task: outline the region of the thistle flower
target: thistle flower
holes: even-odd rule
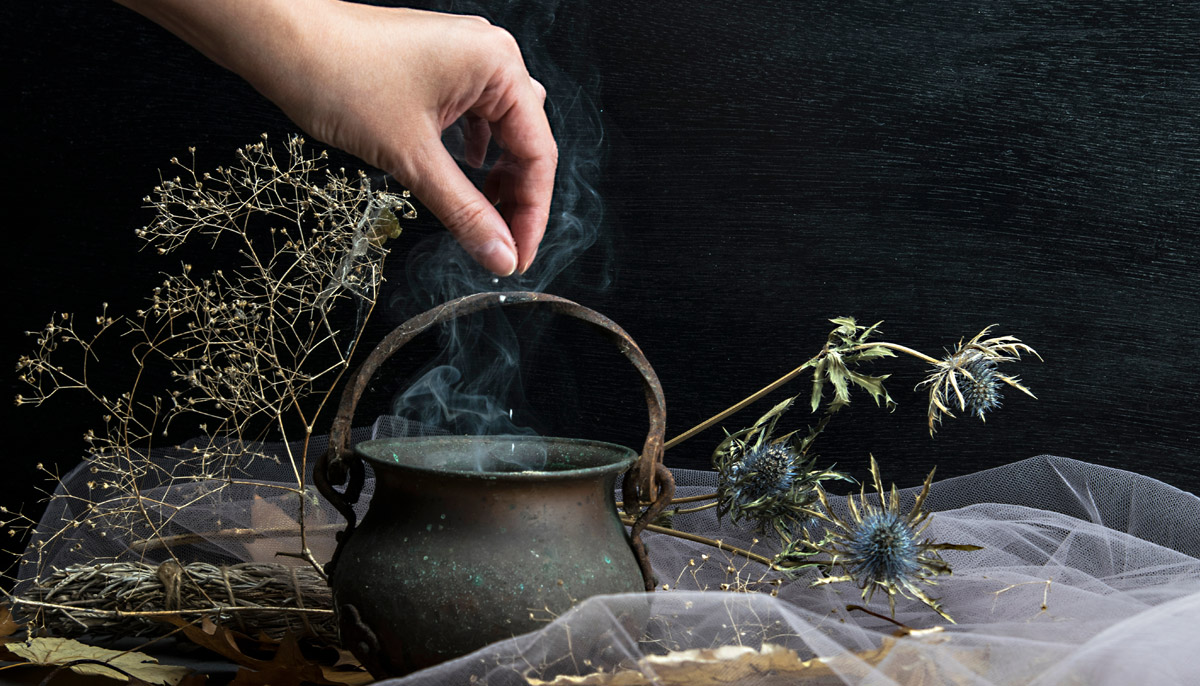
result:
[[[817,491],[823,510],[817,516],[828,523],[821,540],[814,540],[808,530],[775,558],[775,567],[781,569],[816,567],[824,573],[812,586],[849,581],[862,589],[862,599],[868,603],[877,589],[888,593],[889,606],[894,617],[896,596],[918,599],[948,621],[954,622],[937,601],[916,584],[936,585],[933,577],[951,573],[951,568],[937,553],[941,550],[981,550],[980,546],[938,543],[930,539],[918,540],[933,516],[922,508],[932,483],[933,471],[928,475],[912,509],[907,515],[899,513],[899,499],[894,483],[889,497],[884,492],[877,464],[872,455],[870,469],[879,500],[878,508],[866,498],[864,485],[857,502],[852,494],[848,497],[849,521],[833,513],[823,488]],[[834,576],[831,571],[839,567],[842,574]]]
[[[1014,376],[1008,376],[997,372],[998,363],[1019,361],[1023,351],[1042,359],[1035,350],[1010,335],[981,340],[995,325],[987,327],[965,344],[961,340],[953,352],[941,361],[935,363],[928,376],[916,387],[929,386],[928,424],[932,436],[943,415],[955,417],[950,408],[951,403],[957,402],[959,410],[986,420],[986,414],[1000,407],[1002,399],[1002,383],[1011,386],[1036,399],[1035,395]]]
[[[718,471],[720,482],[718,490],[718,515],[728,514],[734,523],[747,519],[756,521],[760,533],[771,527],[785,540],[790,540],[793,530],[809,520],[819,499],[818,486],[823,479],[845,478],[835,472],[814,470],[815,458],[807,459],[791,445],[785,442],[735,449],[744,455]]]
[[[831,479],[852,480],[836,471],[815,469],[815,457],[807,458],[807,449],[824,426],[824,421],[811,430],[808,437],[797,441],[795,431],[779,438],[773,438],[774,427],[779,417],[793,402],[789,400],[778,405],[758,420],[752,427],[728,436],[714,452],[713,461],[719,479],[717,507],[719,516],[729,515],[732,521],[755,520],[760,532],[772,528],[784,542],[790,541],[799,529],[814,516],[822,481]]]

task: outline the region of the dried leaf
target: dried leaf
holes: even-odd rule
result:
[[[0,637],[7,637],[11,636],[24,627],[24,625],[16,622],[12,617],[10,608],[7,606],[0,606]]]
[[[323,674],[330,681],[348,686],[358,686],[371,683],[375,680],[366,670],[353,654],[346,650],[337,648],[338,660],[331,666],[322,666]]]
[[[244,668],[239,671],[229,686],[303,686],[311,684],[317,686],[341,686],[348,682],[328,680],[325,676],[324,667],[304,656],[294,635],[288,634],[281,643],[273,659],[268,662],[263,661],[260,667],[252,669]]]
[[[613,673],[599,673],[582,676],[560,676],[550,681],[528,678],[531,686],[690,686],[723,686],[744,682],[774,686],[792,685],[800,683],[824,683],[837,674],[823,659],[800,660],[796,651],[765,642],[760,650],[742,646],[724,646],[714,649],[699,649],[670,652],[664,655],[653,655],[642,658],[634,669],[623,669]],[[883,647],[857,655],[870,664],[877,664],[890,650],[896,641],[884,638]]]
[[[0,659],[10,659],[10,656],[6,653],[5,648],[6,644],[22,641],[16,634],[22,630],[25,625],[17,622],[12,618],[11,612],[9,606],[0,606]],[[11,659],[16,659],[14,655]]]
[[[895,357],[896,355],[892,350],[882,347],[870,347],[845,356],[846,362],[856,364],[860,362],[889,357]]]
[[[333,667],[338,668],[347,667],[355,669],[362,669],[363,667],[356,657],[349,651],[342,648],[337,648],[338,658]]]
[[[877,405],[885,405],[888,410],[892,410],[896,407],[896,403],[887,392],[883,384],[886,379],[890,377],[890,373],[878,376],[867,375],[851,371],[849,377],[851,381],[871,394]]]
[[[826,373],[828,379],[834,388],[834,397],[828,405],[828,412],[836,411],[850,403],[848,376],[849,372],[838,353],[830,352],[827,357]]]
[[[163,620],[181,628],[184,634],[189,640],[218,654],[236,664],[244,667],[257,668],[270,664],[266,661],[246,656],[238,646],[233,632],[226,628],[213,623],[206,616],[202,621],[202,626],[197,626],[177,616],[165,616]]]
[[[325,677],[325,667],[303,655],[294,635],[287,634],[281,642],[272,660],[262,660],[245,655],[237,644],[234,632],[207,619],[199,627],[178,617],[166,617],[167,621],[180,627],[189,640],[215,652],[241,667],[230,686],[299,686],[303,684],[312,684],[318,686],[343,686],[347,684],[368,683],[349,680],[351,676],[341,680]],[[346,672],[353,676],[357,672]]]
[[[7,644],[8,651],[33,664],[47,666],[65,666],[74,672],[82,675],[99,676],[126,682],[133,678],[149,684],[160,686],[178,686],[192,671],[184,667],[159,664],[153,657],[137,652],[109,650],[92,646],[70,639],[48,638],[35,638],[25,642]],[[104,665],[111,665],[118,669],[112,669]]]
[[[373,683],[375,679],[370,673],[364,670],[358,671],[352,671],[340,669],[333,667],[322,666],[322,672],[325,679],[335,684],[347,686],[362,686]]]

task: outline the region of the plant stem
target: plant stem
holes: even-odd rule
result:
[[[716,493],[711,493],[709,494],[705,494],[674,498],[670,501],[670,505],[674,505],[693,502],[697,502],[716,499],[719,495]]]
[[[752,561],[771,567],[772,563],[770,559],[764,556],[756,554],[746,550],[725,544],[721,541],[708,538],[656,525],[650,524],[645,527],[647,531],[664,534],[703,544],[740,556]],[[622,517],[623,523],[631,526],[634,522],[633,518]]]
[[[715,507],[719,504],[715,502],[710,502],[700,506],[691,508],[679,509],[672,511],[672,514],[677,515],[698,512]]]
[[[715,499],[719,495],[715,493],[698,495],[670,499],[668,506],[680,504]],[[624,504],[623,501],[617,501],[615,504],[617,508],[622,508]]]
[[[134,617],[171,617],[192,614],[275,611],[295,614],[332,615],[335,610],[322,608],[272,607],[255,605],[249,606],[224,606],[217,604],[202,608],[183,608],[176,610],[153,610],[141,611],[109,610],[52,603],[18,598],[13,598],[13,605],[60,610],[65,612],[117,618]]]
[[[242,538],[256,539],[277,536],[283,538],[300,536],[300,529],[298,525],[294,527],[252,528],[234,528],[205,532],[198,532],[168,536],[157,536],[130,544],[129,550],[140,555],[159,548],[168,548],[175,545],[189,545],[211,540],[236,540]],[[341,523],[309,527],[308,532],[336,532],[345,527]]]
[[[822,358],[829,350],[828,345],[821,352],[798,367],[742,400],[664,443],[664,450],[674,447],[756,402],[795,378]],[[886,348],[910,355],[931,364],[940,364],[940,361],[911,348],[897,344],[886,342],[871,342],[854,346],[851,350],[858,351],[873,348]]]
[[[855,346],[852,350],[856,351],[873,348],[885,348],[902,352],[932,364],[940,364],[940,361],[913,349],[897,344],[886,342],[874,342],[870,343],[866,343]]]
[[[824,351],[751,395],[668,441],[664,445],[664,450],[670,449],[756,402],[798,376],[802,372],[814,364],[825,352]]]

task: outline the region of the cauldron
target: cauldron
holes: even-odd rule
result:
[[[665,416],[661,387],[648,361],[626,333],[604,316],[570,301],[543,293],[480,293],[447,303],[405,322],[379,344],[347,384],[331,434],[330,447],[315,468],[317,489],[348,519],[327,569],[343,644],[378,678],[409,673],[541,626],[582,599],[599,594],[652,591],[656,583],[640,537],[641,530],[670,502],[674,481],[661,462]],[[371,440],[347,449],[354,409],[377,367],[416,335],[443,321],[494,306],[527,306],[537,303],[593,324],[612,339],[641,373],[650,416],[650,428],[642,453],[609,443],[579,439],[502,436],[452,436]],[[364,461],[376,475],[374,494],[362,523],[357,525],[353,507],[365,481]],[[613,496],[616,479],[622,472],[625,509],[638,517],[628,534],[618,515]],[[331,487],[346,483],[344,492]]]

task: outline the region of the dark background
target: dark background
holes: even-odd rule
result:
[[[1200,491],[1197,420],[1200,397],[1200,284],[1197,279],[1200,209],[1200,12],[1193,2],[767,2],[658,4],[620,1],[599,3],[492,3],[486,8],[494,22],[514,30],[558,109],[554,125],[563,149],[563,176],[578,175],[589,194],[575,218],[599,229],[598,242],[546,288],[606,313],[629,331],[656,366],[665,388],[672,436],[764,385],[819,351],[835,315],[884,322],[885,338],[934,354],[992,323],[1034,346],[1046,359],[1013,366],[1040,400],[1008,393],[1004,408],[986,421],[950,419],[932,440],[925,427],[925,395],[909,392],[926,370],[908,357],[876,364],[901,406],[889,415],[862,394],[833,421],[817,452],[860,477],[871,452],[900,486],[915,485],[935,464],[941,477],[968,473],[1047,452],[1148,474],[1189,491]],[[150,219],[141,202],[169,160],[194,144],[213,167],[265,130],[278,140],[295,128],[253,90],[156,26],[115,4],[13,2],[0,9],[9,118],[5,150],[6,322],[2,341],[9,364],[33,346],[20,332],[40,329],[53,311],[130,312],[173,260],[140,253],[132,231]],[[520,414],[541,431],[639,445],[645,419],[635,378],[612,350],[580,328],[560,321],[528,339]],[[0,503],[38,513],[38,462],[63,471],[79,461],[84,430],[99,423],[88,404],[64,397],[42,408],[6,409],[5,484]],[[402,260],[394,260],[388,302],[369,333],[374,339],[427,304],[408,296]],[[667,454],[672,466],[704,467],[720,432],[714,430]],[[378,383],[368,414],[384,411],[405,372]],[[438,235],[436,223],[424,212],[403,240]],[[118,383],[130,373],[113,357],[99,380]],[[722,425],[738,429],[768,407],[764,404]],[[788,428],[803,427],[804,409],[796,409]],[[808,395],[804,378],[790,392]],[[9,396],[23,391],[10,375]]]

